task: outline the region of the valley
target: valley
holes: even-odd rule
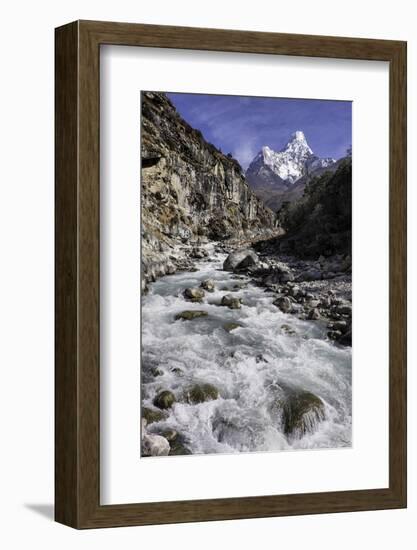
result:
[[[141,346],[142,456],[159,456],[343,447],[351,445],[351,347],[352,343],[351,228],[351,156],[337,160],[316,158],[299,129],[292,135],[285,148],[277,153],[264,147],[245,172],[231,155],[225,155],[181,117],[165,94],[145,91],[142,95],[141,251],[142,265],[142,323]],[[268,200],[262,201],[260,190],[269,190]],[[281,197],[276,205],[273,196]]]

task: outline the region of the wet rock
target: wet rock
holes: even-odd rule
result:
[[[310,281],[319,280],[322,278],[322,274],[320,270],[316,269],[310,269],[308,270],[303,272],[299,275],[298,279],[301,281]]]
[[[172,429],[169,429],[165,430],[160,434],[164,437],[170,442],[171,442],[177,438],[178,434],[176,430]]]
[[[291,326],[287,324],[283,324],[280,328],[283,333],[291,336],[296,334],[296,330],[291,327]]]
[[[202,259],[208,256],[208,252],[205,249],[201,248],[195,248],[190,252],[190,256],[193,258],[198,259]]]
[[[276,299],[273,303],[276,306],[284,313],[289,313],[292,309],[292,302],[289,297],[285,297],[283,296]]]
[[[146,420],[146,421],[148,425],[152,423],[162,421],[166,419],[168,415],[160,410],[154,410],[147,407],[143,407],[142,410],[142,419]]]
[[[165,372],[161,369],[157,367],[155,367],[151,369],[151,372],[154,377],[162,376],[164,373]]]
[[[351,329],[350,327],[348,331],[343,334],[342,335],[338,340],[338,343],[344,346],[352,346],[352,334]]]
[[[264,427],[261,422],[256,419],[253,419],[251,425],[250,425],[242,419],[233,415],[232,417],[224,417],[219,414],[215,416],[212,422],[212,426],[213,436],[221,443],[227,444],[236,450],[252,449],[257,447],[259,439],[259,434],[262,433]]]
[[[289,269],[290,268],[280,266],[276,266],[268,272],[268,273],[263,279],[263,283],[267,285],[277,284],[281,284],[291,282],[294,280],[294,276]]]
[[[203,280],[200,286],[203,289],[209,292],[214,292],[215,288],[215,284],[213,280],[211,279],[205,279],[207,280]]]
[[[328,309],[331,305],[331,298],[329,297],[324,296],[322,297],[321,297],[319,305],[322,308]]]
[[[232,252],[226,259],[223,265],[223,270],[228,271],[232,271],[244,269],[257,264],[259,260],[258,256],[253,250],[249,249],[245,249]]]
[[[142,440],[142,456],[167,456],[170,452],[170,445],[168,441],[165,437],[156,434],[144,433]]]
[[[244,326],[238,323],[230,322],[223,324],[223,329],[228,332],[230,332],[238,328],[242,328],[240,327]]]
[[[351,304],[345,303],[343,303],[335,307],[336,312],[342,315],[346,315],[351,316],[352,314],[352,308]]]
[[[233,289],[235,289],[237,290],[246,288],[248,284],[247,282],[238,282],[233,285]]]
[[[330,329],[337,331],[339,331],[341,334],[347,332],[348,328],[349,328],[348,325],[347,321],[343,320],[339,321],[337,321],[329,324],[328,327]]]
[[[158,393],[153,402],[154,405],[160,409],[168,409],[172,407],[176,400],[174,395],[171,391],[167,390],[161,391],[163,392]]]
[[[209,315],[206,311],[198,310],[186,310],[179,313],[175,316],[175,320],[192,320],[201,317],[205,317]]]
[[[175,367],[171,369],[171,372],[177,375],[178,376],[182,376],[184,375],[184,371],[180,368],[179,367]]]
[[[332,340],[337,341],[342,335],[341,331],[337,330],[330,330],[327,334],[328,338]]]
[[[291,313],[301,314],[303,311],[303,306],[301,304],[295,303],[292,306]]]
[[[325,410],[323,401],[318,397],[309,391],[292,392],[287,398],[283,405],[283,421],[284,433],[288,436],[296,437],[300,438],[307,433],[311,433],[315,431],[317,424],[325,419]]]
[[[295,285],[293,286],[288,286],[287,284],[288,294],[288,295],[293,297],[296,299],[303,296],[303,292],[300,288],[300,287]]]
[[[321,316],[319,310],[316,308],[314,308],[310,310],[308,314],[308,319],[311,320],[319,320]]]
[[[202,302],[205,295],[205,291],[201,288],[189,287],[184,290],[183,295],[186,300],[193,302],[197,302],[201,303]]]
[[[220,396],[218,390],[214,385],[207,383],[201,384],[196,384],[189,389],[186,393],[185,398],[188,403],[193,404],[197,404],[216,399]]]
[[[223,297],[221,301],[221,305],[229,307],[229,309],[240,309],[241,307],[241,300],[229,294],[224,296]]]
[[[177,456],[182,455],[191,455],[192,453],[188,447],[188,442],[186,438],[180,433],[176,433],[176,436],[170,440],[170,450],[169,455],[173,455]]]

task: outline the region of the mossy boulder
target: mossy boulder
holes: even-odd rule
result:
[[[172,407],[176,400],[174,395],[171,391],[167,390],[165,390],[159,393],[158,393],[154,399],[153,404],[160,409],[168,409]]]
[[[238,323],[230,322],[223,324],[223,328],[225,331],[230,333],[232,331],[238,328],[242,328],[240,327],[244,326]]]
[[[191,455],[192,453],[187,445],[188,443],[187,439],[180,433],[176,433],[175,437],[174,437],[169,440],[170,448],[169,455],[177,455],[175,456],[184,455]]]
[[[216,399],[219,397],[219,392],[217,388],[213,385],[208,383],[202,384],[196,384],[190,388],[186,393],[185,397],[187,402],[191,404],[197,404]]]
[[[273,301],[273,305],[274,305],[280,309],[283,313],[289,313],[292,309],[292,304],[291,299],[285,296],[282,296]]]
[[[199,310],[186,310],[179,313],[175,316],[175,320],[191,320],[202,317],[205,317],[209,314],[205,311]]]
[[[229,307],[229,309],[240,309],[241,307],[241,300],[229,294],[224,296],[223,297],[221,301],[221,305]]]
[[[186,288],[183,293],[184,298],[189,301],[201,303],[202,302],[205,295],[205,291],[201,288],[191,287],[190,288]]]
[[[142,419],[145,419],[148,425],[152,423],[162,421],[166,419],[167,418],[167,414],[160,410],[154,410],[147,407],[143,407],[142,410]]]
[[[207,280],[203,280],[200,286],[203,289],[209,292],[214,292],[215,288],[215,284],[213,280],[211,279],[205,279]]]
[[[178,436],[178,432],[176,430],[172,429],[166,429],[160,434],[164,437],[170,442],[174,441],[177,437]]]
[[[325,410],[323,401],[319,397],[308,391],[292,392],[286,399],[283,404],[283,424],[284,432],[287,436],[291,436],[300,438],[307,433],[311,433],[315,431],[317,424],[325,419]]]

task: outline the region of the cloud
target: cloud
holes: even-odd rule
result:
[[[233,157],[237,159],[241,165],[245,170],[256,155],[260,149],[253,141],[248,140],[244,140],[243,142],[236,145],[232,152]]]

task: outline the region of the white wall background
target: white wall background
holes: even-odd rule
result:
[[[380,550],[396,547],[406,550],[415,548],[417,509],[417,337],[417,298],[415,281],[417,277],[417,218],[416,161],[417,33],[415,2],[405,0],[372,2],[364,0],[339,3],[327,0],[284,2],[269,0],[243,4],[242,0],[200,2],[160,0],[141,4],[125,0],[64,0],[57,2],[10,0],[2,5],[0,111],[0,186],[1,261],[0,278],[0,361],[3,377],[0,387],[0,543],[6,549],[30,547],[61,550],[94,546],[101,549],[155,547],[212,549],[213,545],[241,549],[266,546],[349,550],[371,544]],[[134,22],[396,39],[409,41],[409,199],[409,506],[406,510],[149,527],[77,532],[52,522],[53,475],[53,223],[54,27],[79,18]]]

